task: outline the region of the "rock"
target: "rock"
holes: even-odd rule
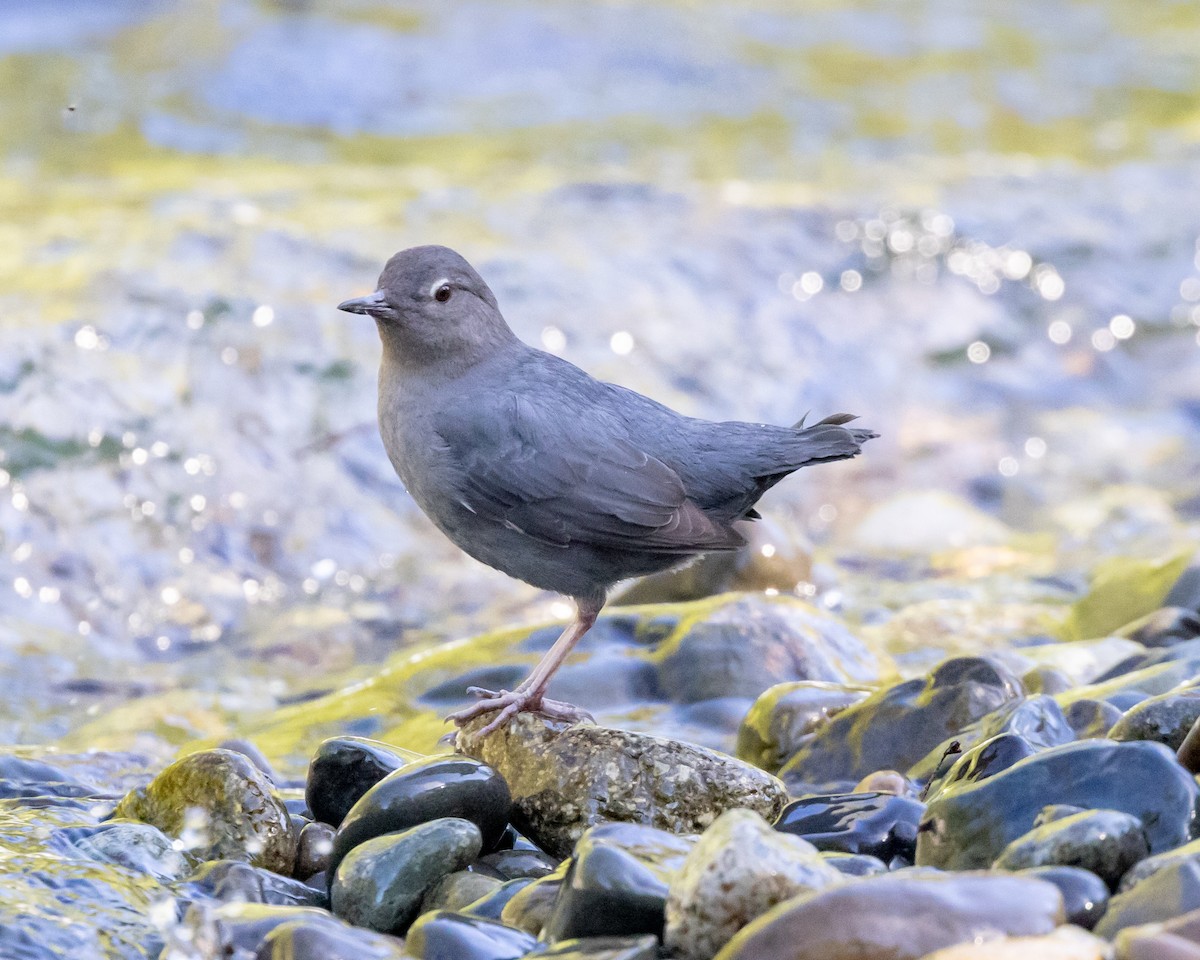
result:
[[[1012,532],[1001,523],[963,500],[941,491],[914,491],[898,494],[872,508],[859,523],[852,535],[853,542],[866,552],[887,552],[927,554],[967,547],[1002,545],[1012,538]]]
[[[1023,737],[1011,733],[1000,735],[977,744],[966,752],[958,755],[948,754],[943,761],[943,767],[948,760],[950,767],[936,769],[928,783],[925,793],[926,800],[931,800],[947,787],[969,783],[977,783],[1005,770],[1022,760],[1035,755],[1039,751]]]
[[[716,960],[903,960],[915,960],[935,950],[958,943],[1005,935],[1037,935],[1049,933],[1062,921],[1062,899],[1055,886],[1038,880],[999,874],[908,875],[900,873],[864,879],[785,901],[740,931],[716,956]]]
[[[476,868],[483,866],[493,869],[502,880],[509,880],[519,878],[540,878],[553,872],[560,866],[560,862],[539,851],[513,849],[500,851],[483,856],[477,861]]]
[[[541,958],[548,960],[657,960],[659,955],[657,938],[649,935],[628,937],[599,937],[579,938],[562,941],[556,944],[541,944],[526,956],[530,959]]]
[[[1112,558],[1097,567],[1089,593],[1077,601],[1062,629],[1062,637],[1067,640],[1079,640],[1105,636],[1116,633],[1119,629],[1165,605],[1186,606],[1169,593],[1188,565],[1189,555],[1182,554],[1162,560],[1138,560],[1127,558]]]
[[[515,896],[535,881],[530,878],[517,878],[502,883],[491,891],[460,909],[463,914],[490,919],[501,920],[503,911]]]
[[[1200,861],[1188,858],[1173,861],[1134,883],[1112,897],[1107,910],[1095,927],[1097,934],[1111,940],[1120,931],[1128,927],[1144,924],[1167,921],[1200,908]]]
[[[479,828],[469,820],[442,818],[417,825],[409,829],[372,838],[355,846],[338,866],[332,885],[331,903],[334,914],[350,923],[386,933],[402,933],[415,918],[425,893],[445,875],[465,867],[479,855],[482,844]]]
[[[420,906],[420,913],[441,909],[453,911],[459,911],[476,901],[492,893],[501,886],[503,881],[491,876],[465,870],[460,870],[444,876],[427,890]]]
[[[733,810],[723,813],[700,838],[669,885],[664,943],[677,956],[691,960],[708,960],[742,927],[785,899],[845,881],[842,874],[823,860],[815,847],[801,839],[779,834],[759,816],[749,811]]]
[[[1121,879],[1118,889],[1124,891],[1164,868],[1189,859],[1200,863],[1200,840],[1194,840],[1142,860],[1131,868]]]
[[[1027,693],[1051,696],[1072,689],[1075,685],[1073,679],[1060,669],[1044,665],[1040,665],[1022,674],[1020,678],[1022,686]]]
[[[1200,553],[1191,558],[1180,573],[1164,599],[1164,605],[1185,608],[1200,613]]]
[[[206,904],[191,904],[177,929],[172,931],[183,949],[174,949],[170,940],[163,951],[162,956],[204,957],[239,958],[254,955],[262,941],[275,929],[288,922],[305,921],[312,923],[324,923],[333,921],[327,912],[316,908],[253,903],[229,902],[212,907]],[[205,951],[201,946],[205,940],[211,940],[211,949]]]
[[[1087,870],[1068,866],[1046,866],[1020,871],[1020,876],[1026,876],[1052,883],[1058,888],[1063,899],[1066,922],[1088,930],[1092,929],[1106,910],[1110,899],[1109,887],[1101,878]]]
[[[567,857],[588,827],[609,822],[641,823],[682,834],[702,832],[724,809],[748,808],[773,821],[786,801],[786,791],[776,778],[730,757],[681,742],[587,724],[568,725],[524,712],[503,728],[481,739],[477,732],[487,719],[474,720],[458,733],[457,749],[497,768],[508,783],[513,795],[512,819],[515,826],[553,857]]]
[[[187,881],[187,890],[191,896],[204,895],[221,901],[252,903],[282,906],[297,906],[328,907],[328,898],[325,892],[303,883],[239,861],[221,860],[203,863]]]
[[[1109,730],[1124,716],[1119,708],[1104,701],[1088,699],[1081,699],[1070,703],[1065,711],[1064,716],[1079,740],[1106,736]]]
[[[288,812],[264,774],[243,754],[225,750],[209,750],[189,755],[172,763],[143,788],[134,789],[121,800],[113,814],[114,818],[127,818],[153,824],[169,836],[183,840],[185,848],[203,860],[222,859],[243,860],[284,875],[292,874],[297,842]]]
[[[1126,625],[1119,631],[1119,635],[1126,637],[1147,647],[1165,647],[1200,637],[1200,613],[1192,609],[1176,606],[1165,606]]]
[[[515,960],[526,956],[536,943],[535,938],[529,934],[496,921],[473,917],[442,910],[438,910],[422,915],[410,929],[405,944],[406,953],[420,960]]]
[[[1177,759],[1183,767],[1193,774],[1200,772],[1200,719],[1198,719],[1189,730],[1177,751]]]
[[[890,794],[901,797],[914,796],[918,791],[915,785],[900,773],[893,770],[880,770],[872,773],[863,778],[854,788],[852,792],[857,794],[874,793]]]
[[[1088,810],[1038,826],[1010,843],[993,864],[997,868],[1011,871],[1050,865],[1074,866],[1091,871],[1114,888],[1128,869],[1149,855],[1149,846],[1141,820],[1127,813],[1113,810]]]
[[[744,718],[738,732],[736,756],[774,774],[829,717],[866,698],[870,691],[863,687],[815,681],[797,681],[773,685],[760,695]]]
[[[841,682],[878,680],[882,666],[864,644],[852,634],[839,619],[806,602],[793,597],[750,594],[739,597],[698,618],[687,620],[663,643],[657,653],[661,686],[670,699],[681,704],[729,696],[754,698],[773,685],[787,681],[813,680]]]
[[[917,844],[917,864],[957,870],[988,866],[1014,839],[1031,829],[1040,810],[1050,803],[1119,810],[1139,818],[1144,824],[1152,853],[1180,845],[1190,836],[1196,814],[1197,784],[1175,760],[1174,755],[1160,744],[1147,742],[1118,743],[1104,740],[1087,740],[1049,749],[980,782],[952,784],[930,799]]]
[[[1110,944],[1077,928],[1061,927],[1045,936],[1011,937],[979,943],[965,943],[943,949],[927,955],[923,960],[1032,960],[1109,960]]]
[[[944,661],[925,678],[906,681],[879,692],[831,717],[779,771],[785,782],[801,792],[824,792],[816,788],[828,783],[854,783],[878,769],[908,770],[946,739],[1020,694],[1019,680],[1005,667],[981,657],[963,657]]]
[[[458,817],[472,821],[479,828],[484,848],[490,848],[498,839],[507,825],[511,805],[509,789],[503,777],[493,768],[468,757],[434,756],[408,764],[388,775],[365,793],[347,815],[335,833],[329,869],[332,873],[350,850],[366,840],[438,819]]]
[[[1149,698],[1129,709],[1107,734],[1110,739],[1121,741],[1151,740],[1166,744],[1172,751],[1178,751],[1192,727],[1200,717],[1200,689],[1186,689]]]
[[[889,866],[878,858],[863,854],[849,854],[834,852],[826,852],[821,854],[826,863],[844,875],[850,877],[865,877],[887,872]]]
[[[537,937],[541,933],[554,909],[569,863],[562,866],[561,871],[532,882],[512,896],[502,909],[500,919],[507,925],[521,929]]]
[[[775,830],[802,838],[819,850],[873,856],[887,863],[898,856],[911,864],[915,851],[917,829],[925,810],[925,804],[916,800],[891,794],[869,793],[854,793],[837,795],[803,797],[788,804],[775,823]]]
[[[296,861],[294,869],[295,876],[301,879],[305,879],[317,873],[327,871],[329,867],[333,844],[334,828],[327,823],[315,821],[306,824],[299,832]]]
[[[1117,960],[1200,960],[1200,909],[1161,923],[1153,923],[1126,928],[1119,933],[1115,940]]]
[[[147,874],[157,879],[169,881],[179,879],[192,869],[193,861],[191,857],[175,849],[171,840],[159,829],[149,824],[133,821],[110,821],[101,824],[59,829],[53,832],[50,845],[66,856],[122,866],[136,873]]]
[[[608,823],[591,828],[581,838],[569,863],[554,907],[545,924],[542,938],[552,941],[590,936],[651,934],[662,937],[669,885],[682,866],[695,841],[694,837],[682,837],[648,826],[624,823]]]
[[[285,921],[272,929],[259,944],[255,960],[405,960],[404,944],[401,940],[345,924],[330,916],[319,919],[311,918]]]
[[[314,819],[335,827],[340,825],[348,812],[369,789],[389,774],[415,760],[422,759],[421,755],[377,741],[358,737],[336,737],[322,741],[310,762],[305,787],[305,799]]]

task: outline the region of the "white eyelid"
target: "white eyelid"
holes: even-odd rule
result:
[[[449,282],[448,278],[440,278],[431,285],[429,292],[429,296],[432,298],[436,297],[436,294],[439,288],[450,283]]]

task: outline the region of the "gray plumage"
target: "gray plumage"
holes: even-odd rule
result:
[[[707,421],[684,416],[631,390],[597,380],[565,360],[526,345],[506,325],[491,290],[463,258],[446,247],[424,246],[402,251],[388,261],[375,294],[341,304],[340,309],[375,317],[383,344],[378,411],[383,441],[391,462],[418,505],[451,540],[474,558],[535,586],[571,596],[585,609],[598,611],[609,588],[620,580],[664,570],[705,552],[736,549],[745,542],[732,524],[756,517],[753,504],[774,484],[802,466],[854,457],[873,432],[844,426],[852,417],[837,415],[807,427]]]

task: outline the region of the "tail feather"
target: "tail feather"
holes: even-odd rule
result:
[[[844,425],[858,419],[854,415],[839,413],[825,418],[809,427],[803,427],[807,414],[794,427],[800,431],[799,439],[804,441],[802,461],[797,464],[797,468],[813,463],[821,463],[851,458],[859,454],[863,443],[879,436],[876,432],[866,429],[856,428],[848,429]]]

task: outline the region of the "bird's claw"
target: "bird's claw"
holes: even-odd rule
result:
[[[520,712],[535,712],[552,719],[571,723],[593,719],[591,715],[569,703],[544,698],[531,692],[518,688],[511,692],[503,690],[494,692],[478,687],[469,687],[467,693],[479,699],[476,703],[450,714],[445,718],[461,727],[470,720],[495,711],[496,715],[478,732],[478,736],[485,736],[500,728]]]

